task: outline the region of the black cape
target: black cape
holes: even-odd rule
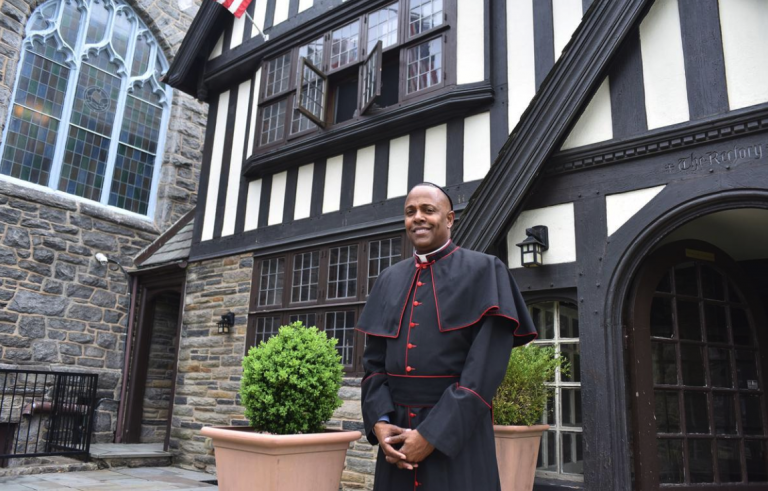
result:
[[[366,371],[362,384],[362,407],[367,440],[374,445],[378,444],[373,427],[385,414],[397,427],[417,429],[436,449],[415,471],[401,470],[386,462],[380,449],[377,462],[374,491],[496,491],[500,489],[492,424],[492,398],[505,373],[511,349],[535,339],[536,332],[521,295],[504,264],[496,257],[458,248],[451,243],[431,256],[423,263],[416,257],[391,266],[379,275],[356,328],[368,334],[363,363]]]

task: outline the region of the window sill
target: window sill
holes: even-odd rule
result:
[[[150,233],[157,234],[158,230],[155,226],[153,218],[94,201],[74,195],[5,175],[0,175],[0,194],[6,195],[46,205],[75,212],[80,204],[80,212],[86,215],[103,220],[124,225]]]
[[[244,176],[253,178],[277,169],[282,164],[309,161],[340,154],[347,150],[357,149],[390,138],[403,135],[412,130],[442,123],[456,117],[462,116],[491,104],[495,98],[492,86],[487,82],[447,87],[444,92],[433,94],[428,98],[385,109],[375,115],[362,117],[347,125],[320,132],[312,136],[283,145],[279,148],[251,157],[244,166]]]

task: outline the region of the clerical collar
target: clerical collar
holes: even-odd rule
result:
[[[456,247],[450,239],[444,244],[444,245],[437,249],[429,253],[425,254],[419,254],[414,251],[414,255],[420,263],[424,263],[440,259],[448,254],[453,251]]]

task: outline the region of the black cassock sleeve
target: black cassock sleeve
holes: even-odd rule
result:
[[[368,335],[366,347],[363,358],[363,365],[365,369],[365,374],[362,384],[362,410],[366,437],[371,445],[377,445],[378,441],[373,430],[374,426],[382,416],[387,415],[395,411],[389,388],[385,367],[387,339],[377,336]]]
[[[450,457],[456,457],[472,433],[477,423],[486,415],[490,415],[492,401],[496,391],[505,375],[510,354],[514,344],[514,332],[518,324],[514,321],[506,318],[489,316],[485,318],[473,329],[477,329],[458,383],[448,387],[427,417],[417,428],[421,435],[441,452]]]

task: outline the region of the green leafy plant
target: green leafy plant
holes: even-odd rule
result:
[[[570,367],[566,359],[561,357],[557,357],[554,348],[530,344],[512,350],[505,377],[498,389],[493,402],[495,424],[502,425],[515,425],[530,426],[540,422],[548,399],[552,389],[544,384],[553,381],[558,367],[562,374],[567,374]]]
[[[329,337],[315,327],[304,327],[300,321],[279,329],[279,334],[251,349],[244,358],[240,393],[246,416],[255,430],[276,434],[318,433],[324,431],[323,424],[331,418],[335,409],[341,406],[342,402],[338,395],[341,385],[343,369],[340,356],[335,348],[337,339]]]

